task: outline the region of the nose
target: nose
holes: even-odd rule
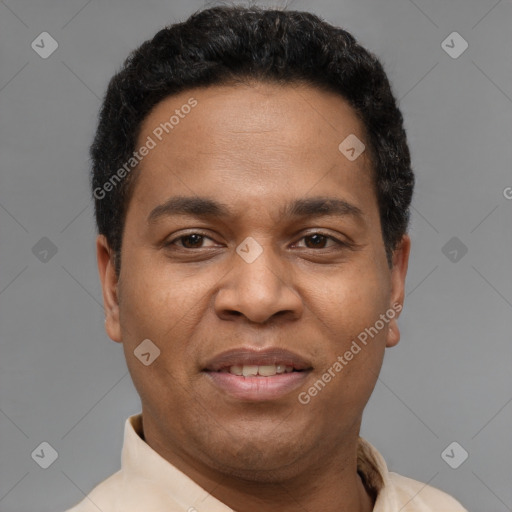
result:
[[[215,299],[215,310],[219,318],[232,321],[243,317],[251,322],[262,324],[274,321],[278,317],[291,320],[298,319],[302,314],[304,306],[301,297],[293,287],[292,277],[293,273],[271,248],[266,246],[258,257],[252,262],[244,260],[238,253],[234,253],[232,270],[228,272],[220,284]]]

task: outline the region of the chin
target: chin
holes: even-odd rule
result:
[[[298,462],[297,457],[291,457],[289,453],[287,459],[279,458],[272,454],[260,454],[259,457],[256,453],[249,457],[245,457],[242,462],[238,457],[234,459],[220,461],[216,460],[214,468],[218,472],[230,477],[245,480],[249,482],[260,483],[275,483],[284,482],[298,475],[301,471],[301,466]]]
[[[254,429],[245,436],[241,435],[240,431],[227,434],[215,442],[213,446],[208,447],[201,443],[203,447],[202,454],[208,454],[208,464],[219,472],[234,477],[261,483],[283,481],[299,473],[304,466],[299,462],[308,449],[305,443],[305,437],[301,432],[293,435],[289,432],[284,434],[278,432],[274,423],[274,431],[272,436],[264,430],[255,438]]]

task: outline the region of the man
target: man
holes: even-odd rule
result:
[[[141,400],[143,413],[127,419],[121,470],[97,486],[72,512],[238,511],[242,512],[333,511],[361,512],[464,511],[461,505],[442,491],[388,471],[378,451],[359,436],[363,410],[375,386],[386,348],[397,344],[400,337],[397,320],[402,307],[410,244],[406,231],[414,179],[401,115],[380,62],[349,34],[308,13],[236,7],[220,7],[200,11],[183,23],[166,28],[135,51],[109,85],[92,150],[93,170],[92,183],[98,227],[97,253],[109,338],[122,343],[130,373]]]

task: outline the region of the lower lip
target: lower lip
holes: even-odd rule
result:
[[[303,384],[310,372],[308,371],[289,372],[268,377],[254,376],[245,377],[225,372],[205,372],[216,386],[229,395],[237,399],[249,401],[262,401],[275,400],[284,396],[297,389]]]

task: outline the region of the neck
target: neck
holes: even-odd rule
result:
[[[295,512],[299,510],[321,510],[325,512],[338,512],[342,510],[348,512],[369,512],[373,511],[374,501],[366,490],[361,478],[357,472],[355,465],[341,469],[324,464],[320,470],[310,470],[289,480],[272,483],[233,481],[229,479],[216,480],[218,487],[211,492],[217,499],[236,511],[251,512]],[[215,482],[207,482],[211,485]]]
[[[348,442],[345,438],[338,446],[337,450],[322,454],[316,454],[298,461],[295,468],[285,468],[278,473],[272,471],[249,478],[245,475],[241,477],[219,468],[214,468],[194,459],[179,446],[163,445],[150,429],[145,429],[145,441],[158,453],[217,499],[235,511],[252,512],[295,512],[299,510],[321,510],[325,512],[372,512],[374,504],[374,499],[367,490],[357,471],[357,451],[358,435]]]

